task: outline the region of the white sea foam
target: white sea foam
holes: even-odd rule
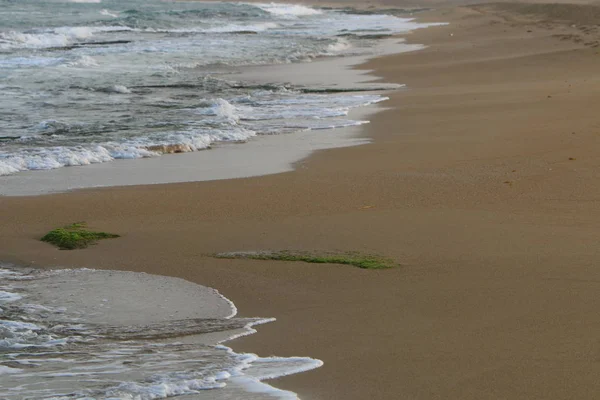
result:
[[[108,32],[131,31],[131,28],[119,26],[106,26],[96,27],[80,26],[78,27],[61,27],[48,29],[38,33],[27,33],[16,31],[0,32],[0,49],[31,48],[46,48],[65,47],[70,45],[75,42],[91,38],[95,33]]]
[[[13,57],[2,59],[0,59],[0,68],[12,69],[13,68],[31,68],[48,67],[61,64],[64,60],[61,58],[52,57],[36,56],[29,56],[25,57]],[[0,49],[3,47],[2,43],[0,43]],[[3,94],[7,94],[4,91]]]
[[[265,23],[251,24],[245,25],[235,24],[227,25],[220,27],[214,27],[203,30],[208,33],[220,33],[235,32],[248,31],[261,32],[276,28],[279,26],[277,23],[271,22],[263,22]]]
[[[164,33],[225,33],[248,32],[263,32],[268,30],[277,28],[279,24],[272,22],[262,22],[264,23],[250,24],[229,24],[221,26],[215,26],[206,28],[200,27],[161,29],[152,28],[138,29],[138,31]]]
[[[316,9],[301,5],[288,4],[276,3],[272,3],[268,4],[252,4],[270,13],[279,17],[284,17],[295,18],[303,16],[308,16],[322,14],[322,11]]]
[[[252,321],[245,325],[243,331],[231,335],[226,338],[221,340],[217,342],[221,348],[233,353],[233,350],[221,344],[223,343],[237,339],[243,337],[251,335],[257,332],[253,327],[259,325],[277,321],[275,318],[264,318],[258,320]],[[237,314],[237,310],[231,301],[234,308],[234,314],[230,317],[228,319],[233,317]],[[228,299],[227,299],[219,293],[220,296],[229,301]]]
[[[11,157],[4,160],[0,159],[0,176],[4,176],[14,174],[23,171],[27,170],[26,168],[21,166],[21,162],[16,157],[10,156]]]
[[[22,297],[16,293],[13,293],[0,290],[0,303],[4,303],[11,302],[21,299]]]
[[[31,34],[12,31],[8,32],[0,32],[0,49],[25,48],[38,48],[59,47],[63,47],[69,44],[72,38],[70,38],[63,34]]]
[[[0,349],[20,349],[28,347],[47,348],[66,344],[69,339],[63,338],[58,338],[46,332],[42,332],[42,327],[36,324],[19,321],[13,321],[4,319],[0,319]]]
[[[148,157],[154,156],[156,154],[145,149],[137,148],[133,146],[104,144],[87,148],[82,147],[76,148],[63,147],[39,148],[29,151],[22,151],[9,156],[0,157],[0,175],[7,175],[22,171],[31,170],[45,170],[54,169],[67,166],[80,166],[111,161],[115,159],[128,159]]]
[[[84,55],[73,61],[69,61],[66,65],[68,67],[79,68],[83,68],[95,67],[99,66],[97,60],[92,57],[87,55]]]
[[[0,375],[7,374],[12,374],[19,373],[23,372],[23,370],[9,367],[0,365]]]
[[[265,380],[273,379],[307,371],[321,367],[323,363],[321,360],[304,357],[260,357],[254,354],[237,354],[237,358],[240,364],[232,370],[228,371],[224,375],[229,382],[243,388],[245,392],[263,394],[286,400],[298,400],[297,394],[292,392],[278,389],[263,382]],[[231,349],[226,348],[229,353],[233,355],[235,354]]]
[[[161,138],[160,141],[149,146],[176,146],[182,150],[179,152],[188,152],[206,149],[216,142],[224,141],[237,142],[243,142],[257,135],[255,131],[241,128],[235,129],[227,129],[223,130],[217,129],[211,129],[210,131],[202,130],[193,130],[171,133]]]
[[[102,15],[109,16],[114,18],[118,18],[119,16],[119,15],[112,12],[106,9],[104,9],[100,11],[101,16]]]
[[[352,45],[348,40],[342,39],[338,39],[335,43],[328,45],[325,51],[325,55],[336,55],[346,51],[352,47]]]
[[[267,380],[298,373],[304,372],[321,367],[323,363],[321,360],[304,357],[289,357],[285,358],[281,357],[262,357],[254,362],[255,371],[251,372],[254,377],[260,380]],[[284,363],[288,364],[290,361],[299,363],[297,365],[284,371],[285,374],[282,373],[280,366]]]
[[[316,122],[306,129],[314,130],[333,129],[354,126],[358,126],[367,124],[371,121],[363,120],[334,120],[328,121],[330,120],[321,120],[323,121]]]
[[[109,88],[110,93],[111,92],[123,94],[130,94],[132,93],[130,89],[125,86],[121,85],[115,85]]]
[[[106,143],[89,147],[79,146],[75,148],[61,146],[30,149],[10,155],[0,155],[0,176],[30,170],[47,170],[71,166],[82,166],[112,161],[116,159],[136,159],[158,156],[163,151],[157,150],[149,150],[149,148],[160,148],[164,146],[165,150],[172,146],[177,146],[178,152],[190,152],[206,149],[216,142],[223,141],[243,142],[256,135],[255,131],[240,127],[230,129],[192,130],[168,133],[161,135],[160,139],[142,138],[123,143]],[[234,123],[237,117],[228,105],[215,106],[215,114]]]
[[[235,125],[239,120],[240,116],[235,106],[226,100],[221,98],[218,98],[212,102],[212,106],[208,107],[197,109],[197,113],[201,115],[212,115],[226,120]]]
[[[53,30],[54,33],[58,34],[63,35],[67,38],[76,39],[86,39],[93,36],[94,32],[99,30],[98,28],[86,27],[60,27]]]

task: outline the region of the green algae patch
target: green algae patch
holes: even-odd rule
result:
[[[63,250],[69,250],[85,248],[92,244],[95,244],[98,240],[114,238],[118,238],[120,235],[103,232],[97,232],[88,230],[86,224],[82,222],[78,222],[61,228],[54,229],[41,238],[42,241],[52,244]]]
[[[358,252],[336,253],[302,252],[298,251],[256,251],[254,252],[235,252],[219,253],[213,256],[217,258],[233,259],[270,260],[281,261],[302,262],[322,264],[336,264],[349,265],[364,269],[387,269],[397,267],[400,265],[389,258],[376,255],[357,253]]]

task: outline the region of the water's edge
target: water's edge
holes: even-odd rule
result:
[[[167,154],[161,157],[129,160],[116,160],[109,163],[93,164],[82,167],[71,167],[42,171],[25,171],[18,174],[1,177],[0,196],[23,196],[40,195],[103,187],[133,186],[245,178],[293,171],[298,163],[317,151],[336,148],[368,144],[370,140],[364,133],[364,124],[323,130],[302,131],[288,134],[253,137],[243,144],[223,143],[205,151],[176,154]],[[385,96],[391,90],[402,90],[403,85],[387,83],[372,83],[380,78],[371,71],[362,70],[358,67],[373,58],[424,48],[419,45],[406,45],[401,38],[381,40],[374,56],[352,56],[320,59],[309,63],[246,67],[231,75],[231,78],[260,85],[281,82],[290,83],[296,87],[308,87],[312,89],[359,90],[361,94],[376,94]],[[386,106],[384,102],[352,109],[348,115],[352,120],[368,121]],[[368,89],[377,89],[373,93]]]
[[[276,388],[262,381],[321,367],[322,361],[305,357],[260,357],[254,354],[237,353],[222,344],[237,338],[255,333],[254,326],[274,321],[274,318],[238,318],[236,306],[216,290],[176,278],[129,272],[84,269],[66,270],[43,270],[0,264],[0,382],[7,400],[26,398],[130,398],[154,399],[175,396],[185,399],[216,399],[245,398],[250,399],[297,398],[296,394]]]

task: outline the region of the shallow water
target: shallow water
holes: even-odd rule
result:
[[[322,363],[318,360],[302,357],[281,358],[275,357],[262,358],[252,354],[237,354],[221,343],[254,332],[252,326],[274,320],[258,318],[237,318],[235,306],[214,290],[179,279],[137,273],[81,269],[48,271],[21,268],[6,264],[0,266],[0,385],[3,399],[156,399],[179,396],[183,399],[247,399],[298,398],[294,393],[276,389],[261,381],[319,367]]]
[[[53,1],[31,0],[16,1],[0,0],[0,176],[21,171],[47,169],[107,162],[115,159],[153,157],[164,153],[185,152],[208,148],[215,143],[223,141],[244,142],[257,135],[281,134],[303,130],[328,129],[365,123],[348,117],[350,109],[384,100],[382,95],[357,93],[307,93],[306,88],[290,85],[259,85],[227,79],[239,66],[303,62],[322,57],[370,54],[378,37],[426,26],[390,15],[359,15],[333,10],[320,10],[302,6],[269,4],[170,2],[156,0]]]

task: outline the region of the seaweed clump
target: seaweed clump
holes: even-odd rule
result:
[[[60,228],[55,229],[49,232],[40,239],[43,241],[52,244],[63,250],[69,250],[85,248],[92,244],[95,244],[98,240],[114,238],[120,237],[120,235],[110,233],[90,231],[84,222],[79,222]]]
[[[381,256],[354,252],[338,253],[322,253],[312,252],[290,251],[268,251],[246,252],[232,252],[215,254],[215,258],[236,259],[268,260],[283,261],[297,261],[310,263],[351,265],[363,269],[390,269],[399,265],[392,260]]]

